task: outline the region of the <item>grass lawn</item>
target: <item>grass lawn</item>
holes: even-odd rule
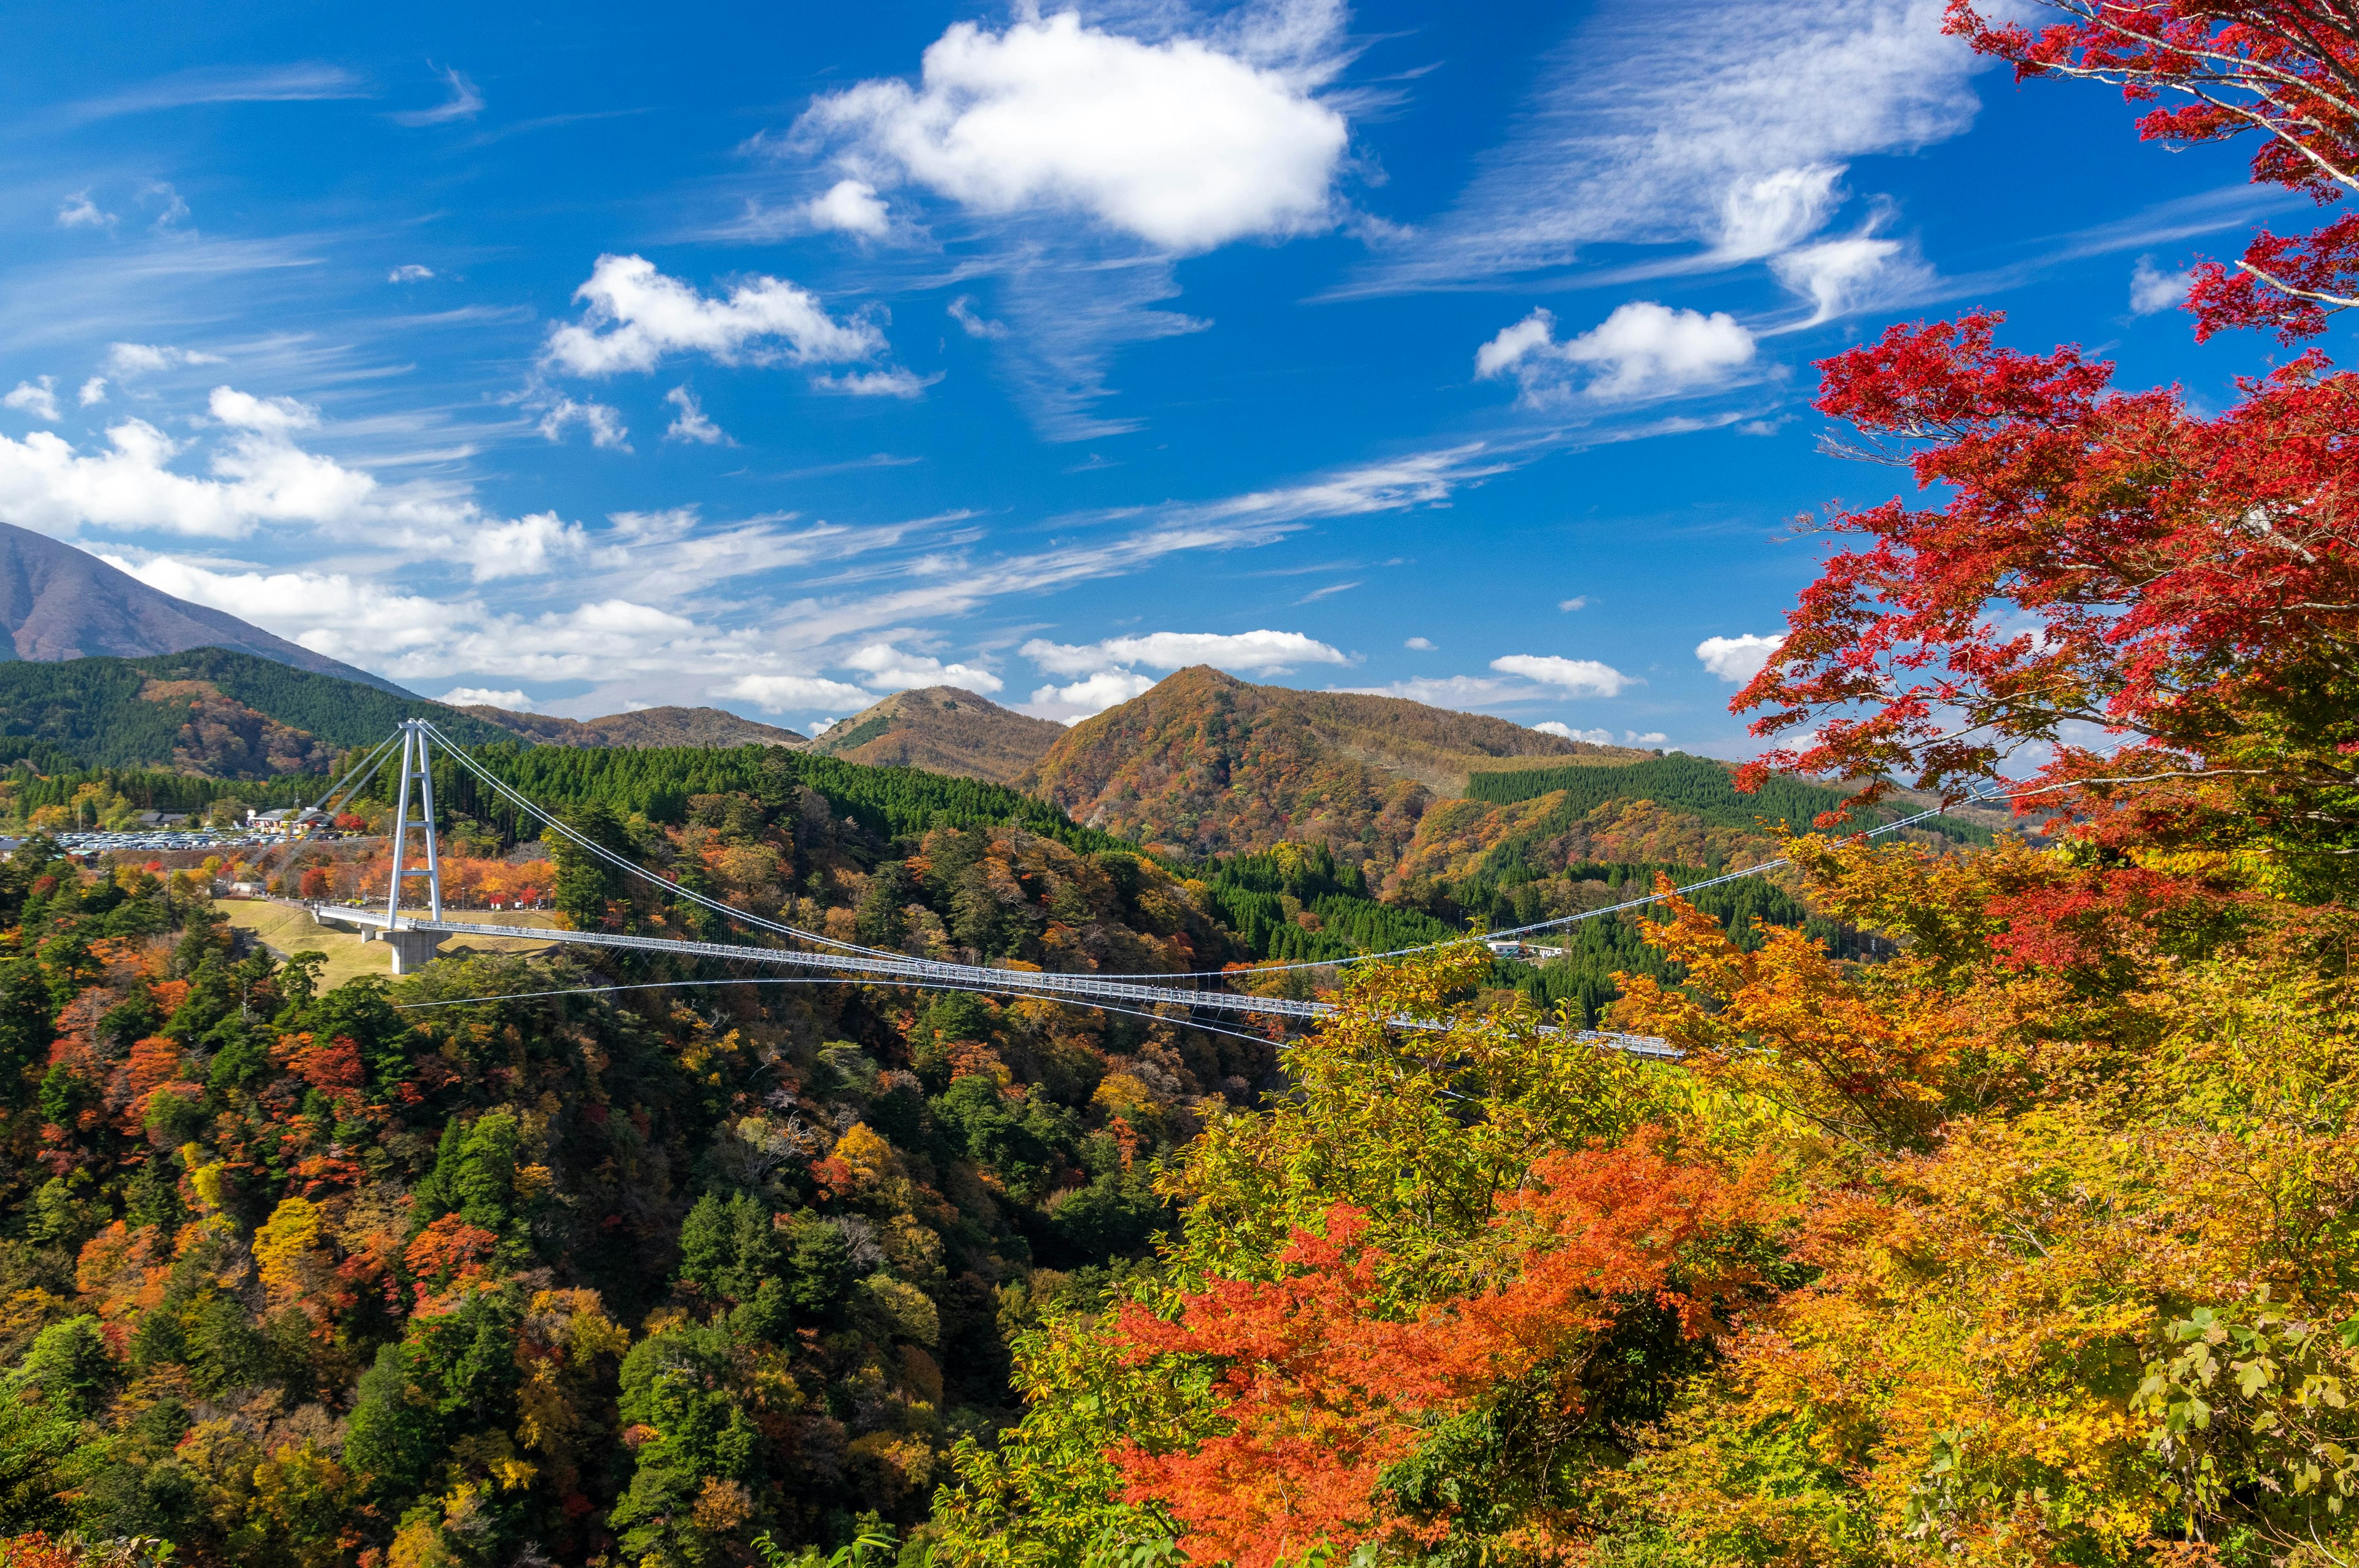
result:
[[[320,951],[328,957],[321,981],[329,988],[362,975],[389,973],[391,950],[382,944],[363,942],[358,933],[319,925],[304,908],[261,900],[213,900],[212,907],[234,925],[251,931],[265,946],[280,958],[299,951]],[[519,938],[500,938],[456,935],[441,947],[442,956],[454,956],[463,951],[538,953],[549,950],[553,944]],[[447,917],[458,921],[525,927],[554,928],[555,919],[548,911],[446,911]]]

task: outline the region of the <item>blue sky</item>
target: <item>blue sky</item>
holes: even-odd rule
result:
[[[1902,476],[1822,455],[1810,362],[1897,320],[1995,306],[2019,347],[2101,346],[2133,385],[2176,379],[2214,403],[2269,350],[2251,338],[2192,344],[2176,276],[2196,254],[2233,254],[2265,206],[2232,153],[2143,147],[2105,90],[2012,81],[1937,35],[1937,0],[1785,0],[1482,6],[1283,0],[1212,10],[1141,0],[1081,10],[703,5],[18,7],[0,79],[13,120],[0,160],[0,519],[76,542],[154,583],[429,693],[583,717],[656,703],[709,703],[807,730],[898,687],[945,681],[1061,719],[1094,712],[1193,661],[1277,684],[1380,690],[1600,738],[1741,753],[1743,723],[1724,710],[1822,548],[1790,521],[1832,501],[1880,502]]]

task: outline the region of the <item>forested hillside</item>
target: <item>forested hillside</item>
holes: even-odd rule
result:
[[[464,744],[505,738],[505,732],[444,706],[243,654],[212,648],[133,659],[91,657],[60,663],[0,663],[0,762],[26,759],[51,768],[67,760],[84,768],[158,767],[243,779],[324,771],[334,757],[352,746],[375,746],[405,718],[432,717]]]
[[[1283,841],[1323,846],[1342,862],[1380,878],[1391,869],[1433,800],[1463,793],[1471,774],[1522,758],[1584,758],[1616,763],[1648,755],[1561,740],[1495,718],[1454,712],[1394,698],[1252,686],[1208,667],[1180,671],[1140,697],[1073,727],[1025,778],[1024,786],[1053,801],[1083,823],[1191,856],[1259,852]]]
[[[830,729],[813,743],[818,750],[853,761],[882,765],[907,765],[1011,784],[1021,779],[1064,733],[1056,723],[1016,713],[966,690],[933,686],[895,693]]]
[[[394,987],[372,979],[320,992],[306,965],[238,951],[186,876],[82,871],[33,847],[0,870],[0,1504],[10,1524],[169,1538],[184,1562],[740,1561],[756,1532],[792,1546],[921,1522],[953,1445],[1012,1420],[1008,1338],[1139,1260],[1170,1213],[1152,1180],[1206,1119],[1278,1086],[1274,1045],[1117,1013],[839,986],[758,986],[428,1005],[587,982],[564,961],[453,960]],[[502,758],[541,793],[570,790],[581,828],[688,886],[858,940],[933,956],[1133,972],[1214,967],[1236,956],[1195,890],[1099,836],[986,823],[994,807],[1038,815],[1038,804],[989,786],[750,747],[715,754],[679,798],[685,753],[522,751]],[[560,846],[553,895],[576,925],[719,935],[727,928]],[[640,984],[694,973],[626,959],[615,978]],[[670,825],[612,809],[679,801]]]

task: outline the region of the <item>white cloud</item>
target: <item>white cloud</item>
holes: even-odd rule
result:
[[[2143,316],[2173,309],[2184,302],[2193,280],[2192,270],[2167,273],[2159,272],[2149,256],[2139,256],[2134,265],[2130,291],[2130,309],[2135,314]]]
[[[1141,695],[1157,685],[1156,678],[1127,670],[1103,670],[1065,686],[1047,685],[1033,690],[1025,710],[1034,715],[1073,724]]]
[[[810,723],[807,727],[809,733],[814,737],[822,736],[837,726],[840,721],[832,718],[822,718]]]
[[[1417,651],[1437,651],[1437,644],[1428,638],[1421,636],[1408,638],[1402,645],[1406,648]]]
[[[298,448],[292,437],[319,424],[318,410],[288,397],[264,398],[221,385],[207,399],[209,418],[220,430],[201,476],[170,466],[188,448],[145,420],[126,417],[107,430],[108,449],[81,450],[49,431],[33,431],[21,443],[0,436],[0,521],[68,538],[85,528],[168,533],[195,537],[238,538],[266,525],[305,525],[342,540],[408,548],[467,566],[476,581],[545,573],[586,544],[582,530],[549,512],[511,521],[488,517],[474,503],[429,489],[383,486],[374,475]]]
[[[985,340],[1006,339],[1009,332],[1005,323],[982,318],[973,308],[973,296],[962,295],[952,299],[947,308],[948,314],[958,322],[969,337]]]
[[[456,707],[488,706],[518,712],[527,712],[533,710],[534,703],[522,689],[491,689],[470,687],[458,687],[443,692],[436,700]]]
[[[1646,300],[1622,304],[1598,327],[1558,344],[1551,313],[1538,308],[1479,348],[1474,364],[1478,378],[1513,377],[1520,388],[1519,401],[1534,406],[1565,402],[1576,395],[1600,402],[1623,402],[1674,395],[1723,384],[1750,366],[1756,351],[1754,336],[1726,313],[1676,309]]]
[[[544,348],[544,360],[577,374],[595,376],[653,369],[669,352],[700,352],[723,363],[846,363],[873,358],[886,349],[875,324],[859,318],[840,321],[830,317],[815,295],[786,280],[758,276],[734,286],[725,299],[705,297],[689,284],[659,273],[652,263],[634,254],[599,256],[591,276],[573,296],[588,307],[583,321],[553,328]]]
[[[29,414],[35,417],[51,423],[57,422],[60,416],[54,391],[55,377],[44,374],[33,382],[21,382],[11,391],[0,398],[0,406]]]
[[[445,83],[450,95],[445,102],[429,109],[394,113],[387,117],[405,126],[425,126],[472,118],[484,107],[484,100],[474,83],[463,73],[455,69],[445,68],[435,72]]]
[[[432,279],[436,275],[432,269],[421,264],[413,263],[397,265],[387,274],[388,283],[400,284]]]
[[[1756,178],[1738,178],[1723,196],[1717,249],[1720,256],[1734,261],[1767,257],[1787,249],[1819,231],[1841,202],[1840,165],[1818,164],[1780,169]]]
[[[1507,655],[1491,661],[1490,668],[1504,674],[1516,675],[1581,696],[1613,697],[1635,679],[1599,661],[1566,659],[1558,655]]]
[[[265,68],[197,67],[147,81],[102,98],[86,100],[71,107],[70,118],[84,122],[114,115],[220,103],[303,102],[366,97],[370,92],[365,81],[342,68],[313,62]]]
[[[628,431],[617,408],[593,401],[560,397],[541,406],[542,416],[536,427],[538,433],[550,442],[561,442],[571,425],[580,424],[588,429],[594,447],[626,449]]]
[[[1419,677],[1375,687],[1335,688],[1370,695],[1390,697],[1433,706],[1462,709],[1481,709],[1531,698],[1530,687],[1482,676],[1457,676],[1445,677]]]
[[[1864,232],[1804,246],[1774,258],[1770,267],[1782,285],[1810,300],[1814,308],[1805,326],[1867,309],[1903,304],[1925,293],[1934,285],[1934,274],[1909,244]]]
[[[904,654],[888,643],[879,643],[864,645],[841,660],[842,666],[862,672],[866,685],[879,691],[894,691],[942,684],[986,695],[1001,691],[1004,682],[990,671],[957,663],[945,665],[933,657]]]
[[[92,375],[84,382],[79,391],[78,399],[80,406],[87,407],[104,403],[106,399],[106,381],[104,377]]]
[[[149,184],[143,193],[143,199],[156,199],[160,209],[152,227],[159,230],[171,230],[190,216],[191,209],[171,183],[159,181]]]
[[[816,390],[854,396],[879,396],[913,399],[922,395],[925,389],[942,379],[941,373],[922,378],[903,368],[895,367],[881,371],[814,376],[810,384]]]
[[[282,436],[293,430],[318,427],[318,409],[287,397],[260,398],[224,385],[214,388],[209,397],[209,412],[215,420],[233,427]]]
[[[869,239],[884,235],[891,225],[886,203],[880,200],[874,186],[862,179],[848,178],[837,181],[828,190],[806,203],[804,211],[812,225],[817,229],[846,232]]]
[[[56,223],[63,228],[112,227],[116,222],[116,215],[102,211],[91,199],[86,189],[72,194],[60,204],[56,215]]]
[[[1172,36],[1150,42],[1084,25],[1075,12],[1022,17],[997,34],[967,21],[954,24],[924,53],[919,87],[899,80],[874,80],[818,100],[797,127],[801,138],[838,143],[841,165],[875,184],[914,182],[979,213],[1000,215],[1043,210],[1082,213],[1113,229],[1176,253],[1201,251],[1246,236],[1285,236],[1326,229],[1335,219],[1334,182],[1343,167],[1349,132],[1343,114],[1312,95],[1330,75],[1340,6],[1316,4],[1260,7],[1278,25],[1227,37]]]
[[[703,413],[694,395],[683,384],[667,393],[665,400],[679,411],[666,431],[666,439],[709,445],[734,444],[720,427]]]
[[[1658,746],[1669,741],[1666,733],[1658,731],[1637,732],[1625,730],[1624,738],[1625,744],[1636,746]]]
[[[1348,665],[1351,659],[1336,648],[1299,633],[1260,630],[1234,634],[1165,632],[1111,639],[1086,645],[1060,644],[1037,639],[1026,643],[1018,652],[1047,674],[1077,675],[1114,666],[1142,665],[1165,670],[1202,664],[1234,672],[1282,674],[1306,664]]]
[[[1614,0],[1586,12],[1568,39],[1538,63],[1539,88],[1515,115],[1508,142],[1486,156],[1451,211],[1373,257],[1362,291],[1420,288],[1560,267],[1607,243],[1694,246],[1696,265],[1723,265],[1791,248],[1832,216],[1846,161],[1864,155],[1914,150],[1963,133],[1979,106],[1970,79],[1988,63],[1942,31],[1943,0],[1726,0],[1714,5],[1667,6],[1651,0]]]
[[[587,546],[586,535],[579,524],[563,523],[554,512],[544,512],[505,522],[483,522],[461,534],[459,552],[470,567],[473,579],[478,583],[503,578],[539,576],[553,569],[557,557],[579,555]]]
[[[1538,732],[1549,734],[1560,738],[1601,745],[1612,744],[1614,732],[1605,729],[1575,730],[1561,721],[1549,720],[1533,724],[1529,727]]]
[[[1585,608],[1589,601],[1588,596],[1575,596],[1559,601],[1557,607],[1562,612],[1577,611]]]
[[[119,379],[173,368],[227,362],[219,356],[167,345],[153,345],[125,342],[111,343],[104,364],[107,371]]]
[[[1750,681],[1782,643],[1783,636],[1745,634],[1734,637],[1717,636],[1704,640],[1694,649],[1697,657],[1712,674],[1731,684]]]
[[[875,700],[875,695],[853,685],[813,676],[785,675],[746,675],[721,688],[720,695],[743,698],[772,713],[838,708],[864,708]]]

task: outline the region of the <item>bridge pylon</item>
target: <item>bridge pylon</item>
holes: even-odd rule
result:
[[[405,879],[424,876],[429,921],[439,923],[442,916],[428,720],[409,719],[400,724],[400,754],[386,917],[388,940],[402,930],[400,913]],[[425,864],[415,869],[405,865],[412,832],[424,838]],[[414,963],[430,956],[430,948],[416,957]],[[397,952],[396,972],[405,968]]]

